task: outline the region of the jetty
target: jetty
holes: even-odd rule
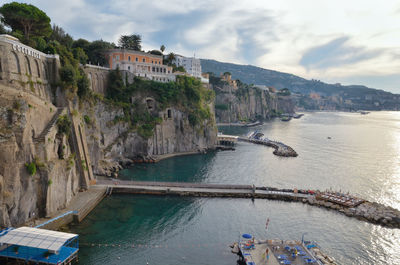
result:
[[[245,136],[242,136],[238,138],[241,141],[249,142],[251,143],[263,145],[271,147],[275,149],[273,153],[275,155],[285,157],[297,157],[298,155],[296,151],[291,147],[281,142],[271,140],[264,136],[264,134],[258,131],[253,131],[255,132],[251,132]]]
[[[351,195],[338,192],[328,191],[305,190],[296,188],[290,189],[282,189],[271,187],[248,185],[222,184],[179,182],[158,182],[136,181],[113,179],[105,179],[97,181],[96,187],[107,190],[109,194],[121,193],[124,194],[141,194],[171,196],[213,197],[264,199],[277,200],[303,203],[336,211],[350,217],[391,228],[400,228],[400,211],[391,207],[374,202],[370,202]]]

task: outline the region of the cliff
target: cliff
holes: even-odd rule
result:
[[[217,123],[235,123],[241,121],[249,121],[269,119],[281,113],[294,113],[294,105],[290,96],[280,96],[275,93],[271,93],[267,90],[263,90],[259,88],[242,84],[236,86],[223,82],[215,82],[212,84],[216,95],[215,106]]]
[[[37,217],[50,215],[60,209],[64,208],[78,191],[80,186],[80,178],[73,155],[73,148],[70,144],[67,136],[58,132],[55,122],[58,115],[65,113],[65,109],[59,109],[50,102],[37,97],[31,93],[0,84],[0,151],[0,227],[9,226],[15,226]],[[27,164],[32,164],[29,170]]]
[[[131,115],[138,114],[138,109],[132,110],[127,114],[123,107],[100,99],[95,100],[88,109],[88,103],[81,110],[85,118],[86,140],[94,174],[109,176],[120,168],[129,164],[133,161],[145,159],[152,159],[160,155],[170,154],[184,152],[204,152],[205,150],[215,148],[217,131],[214,118],[205,121],[193,127],[190,123],[188,113],[184,111],[175,105],[167,108],[162,108],[159,102],[145,94],[134,95],[136,104],[140,106],[139,115],[145,115],[150,114],[157,118],[157,122],[154,127],[147,131],[143,131],[143,126],[136,126],[129,118]]]
[[[245,83],[252,84],[270,86],[279,89],[287,88],[293,93],[297,93],[297,98],[295,102],[299,108],[305,109],[344,110],[357,110],[361,109],[370,110],[400,110],[400,95],[381,90],[358,85],[353,85],[329,84],[314,79],[308,80],[295,75],[262,68],[250,65],[243,65],[219,62],[214,60],[201,59],[201,64],[203,72],[210,72],[216,75],[226,72],[230,72],[233,78],[238,79]],[[317,99],[313,96],[318,95]]]
[[[202,152],[215,146],[217,139],[217,132],[214,115],[213,98],[213,91],[202,85],[198,79],[187,77],[177,78],[177,82],[162,83],[135,78],[125,78],[126,83],[130,80],[135,83],[125,86],[120,75],[118,82],[107,82],[112,71],[102,67],[86,65],[82,69],[78,69],[80,78],[69,84],[58,74],[69,69],[61,67],[59,56],[45,54],[21,43],[11,36],[0,36],[0,228],[10,226],[18,226],[34,219],[54,215],[60,210],[65,208],[79,191],[86,189],[96,181],[92,173],[109,176],[120,168],[136,160],[149,159],[162,155],[184,152]],[[79,96],[79,89],[86,87],[87,91]],[[110,86],[114,88],[105,99]],[[82,76],[87,76],[87,85],[85,80]]]

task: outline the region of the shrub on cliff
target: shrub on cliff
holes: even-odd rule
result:
[[[58,133],[56,133],[60,135],[62,134],[69,135],[71,130],[71,125],[72,125],[70,120],[68,116],[66,115],[60,115],[57,121]]]
[[[30,162],[32,163],[26,163],[25,165],[28,172],[31,176],[35,175],[37,170],[35,162]]]

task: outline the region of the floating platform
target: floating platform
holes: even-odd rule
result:
[[[336,265],[336,264],[333,258],[326,255],[322,252],[316,243],[312,242],[304,242],[293,240],[286,240],[286,241],[277,239],[260,241],[256,240],[252,237],[248,239],[249,234],[243,234],[239,242],[234,245],[234,247],[238,248],[239,264],[248,265],[258,265],[262,264],[277,265],[282,264],[295,265],[318,264],[320,265],[325,264]]]

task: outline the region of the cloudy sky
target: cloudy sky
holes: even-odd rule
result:
[[[348,0],[245,0],[117,0],[110,1],[100,0],[26,0],[46,12],[54,23],[62,27],[75,38],[85,38],[89,40],[101,39],[116,42],[121,34],[137,33],[142,35],[144,50],[154,49],[163,44],[167,47],[166,52],[174,52],[188,56],[213,59],[226,62],[255,65],[261,67],[295,74],[309,79],[314,78],[330,83],[361,84],[394,92],[400,93],[400,1]]]

